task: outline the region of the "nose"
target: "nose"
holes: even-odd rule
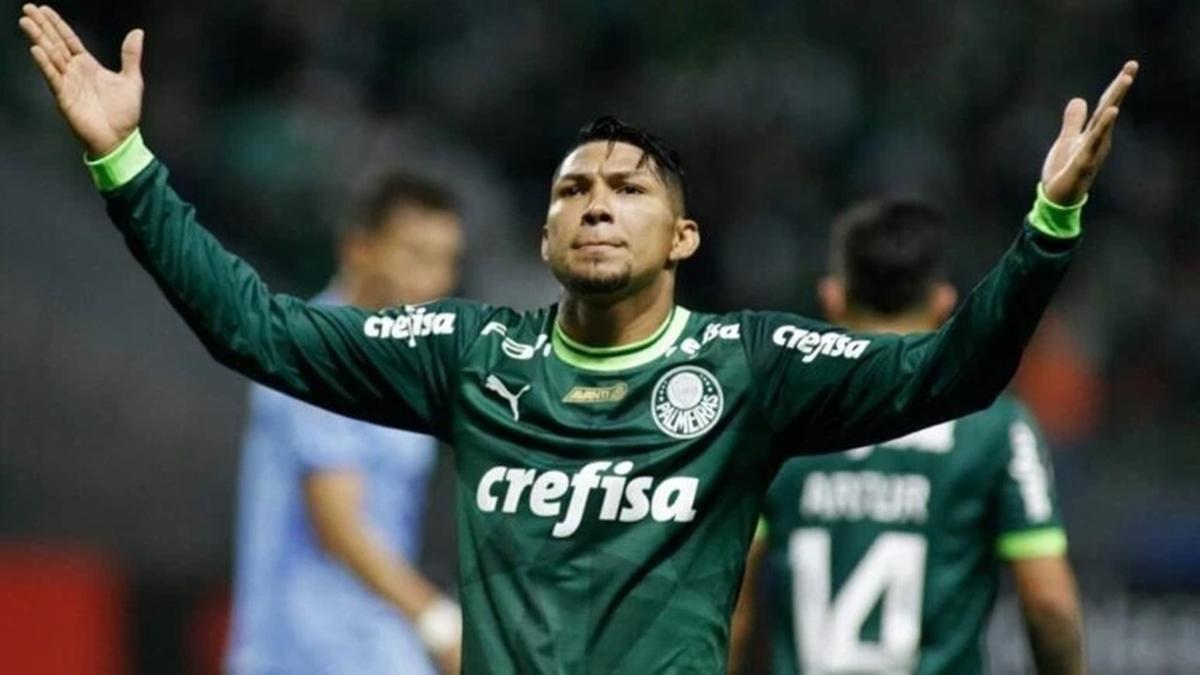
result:
[[[586,226],[594,226],[604,223],[612,224],[613,220],[611,212],[608,206],[608,191],[605,185],[601,184],[594,187],[590,195],[590,199],[587,208],[582,216],[582,224]]]
[[[606,205],[601,200],[594,200],[588,207],[581,218],[584,225],[593,226],[603,223],[613,223],[612,215]]]

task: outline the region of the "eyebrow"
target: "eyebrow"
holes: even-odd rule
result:
[[[633,170],[613,171],[601,173],[601,175],[606,178],[612,177],[619,178],[628,178],[636,176],[648,175],[657,177],[656,173],[648,169],[637,169]],[[557,180],[590,180],[596,174],[593,172],[573,172],[559,175]]]

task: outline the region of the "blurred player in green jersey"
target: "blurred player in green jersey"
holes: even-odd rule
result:
[[[990,409],[888,441],[842,453],[787,461],[768,493],[762,524],[751,549],[746,586],[736,615],[734,645],[744,645],[754,615],[769,630],[772,671],[780,675],[832,675],[840,673],[905,673],[964,675],[983,672],[983,632],[995,598],[1000,567],[1008,566],[1014,575],[1039,674],[1074,674],[1082,671],[1080,612],[1045,444],[1028,412],[1012,398],[1002,395]],[[834,224],[830,260],[831,274],[820,282],[819,295],[829,320],[855,331],[910,333],[934,331],[950,316],[957,291],[946,281],[942,218],[933,209],[916,202],[877,199],[847,210]],[[757,584],[769,584],[772,592],[754,599]]]
[[[766,487],[785,458],[880,442],[985,408],[1002,392],[1080,241],[1082,202],[1109,150],[1121,100],[1132,85],[1137,63],[1125,64],[1090,116],[1083,99],[1072,99],[1044,163],[1036,197],[1009,250],[938,332],[914,336],[850,333],[805,317],[774,311],[693,312],[675,302],[676,271],[700,246],[700,225],[688,216],[683,163],[662,139],[609,117],[586,126],[553,172],[542,235],[541,256],[563,289],[557,304],[526,312],[456,298],[379,310],[322,306],[270,291],[250,266],[224,249],[197,219],[196,210],[171,187],[169,171],[141,139],[143,32],[134,30],[124,40],[121,71],[102,68],[66,22],[49,8],[26,5],[20,23],[63,117],[85,148],[88,168],[125,243],[216,360],[272,388],[344,415],[436,436],[454,445],[465,673],[633,673],[723,673],[727,664],[728,624]]]

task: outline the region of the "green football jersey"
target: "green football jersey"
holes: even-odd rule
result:
[[[773,671],[779,675],[861,673],[968,675],[983,672],[983,633],[996,593],[1000,565],[1005,559],[1062,554],[1066,547],[1046,447],[1028,413],[1011,398],[1003,397],[986,411],[931,427],[891,441],[838,454],[794,459],[785,464],[769,490],[763,514],[768,547],[763,563],[763,583],[771,588],[764,617],[770,628]]]
[[[700,314],[677,307],[656,335],[638,344],[604,351],[574,344],[558,330],[554,307],[525,313],[457,299],[372,312],[346,307],[322,307],[270,292],[247,264],[227,252],[196,222],[194,210],[169,187],[167,169],[144,152],[145,163],[105,189],[108,210],[134,254],[213,355],[222,363],[281,391],[342,414],[440,437],[455,446],[465,673],[721,673],[725,668],[729,617],[766,487],[785,457],[800,453],[856,446],[892,438],[987,406],[1011,377],[1023,348],[1068,264],[1074,241],[1052,240],[1026,225],[1003,259],[940,332],[924,336],[852,335],[801,317],[779,313]]]

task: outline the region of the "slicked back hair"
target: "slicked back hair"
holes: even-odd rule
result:
[[[831,271],[844,282],[848,304],[884,316],[894,316],[918,309],[926,302],[934,285],[946,279],[944,217],[930,205],[918,201],[898,199],[873,199],[859,204],[842,213],[834,221],[830,254]]]
[[[674,200],[678,203],[680,215],[684,213],[686,198],[686,176],[679,154],[661,138],[639,127],[624,122],[614,116],[601,116],[583,126],[579,131],[574,145],[568,150],[568,154],[581,146],[592,142],[625,143],[636,147],[644,152],[639,167],[649,162],[652,171],[663,181]]]

